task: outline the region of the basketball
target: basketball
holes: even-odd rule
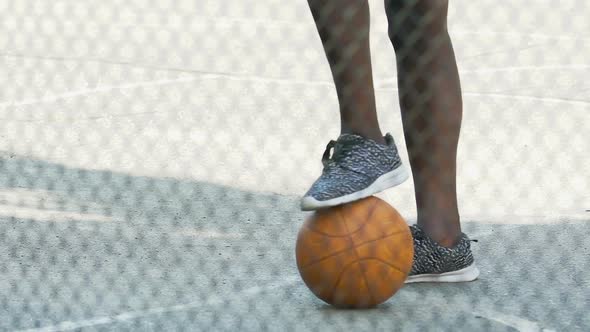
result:
[[[369,308],[385,302],[401,288],[411,268],[413,260],[413,242],[411,233],[407,224],[401,215],[391,205],[376,197],[370,197],[365,199],[344,205],[316,211],[307,219],[299,232],[296,245],[296,259],[299,272],[306,285],[318,298],[334,306],[344,308]]]

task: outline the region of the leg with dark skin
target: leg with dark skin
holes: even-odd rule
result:
[[[418,223],[431,238],[444,246],[453,246],[461,232],[456,190],[456,156],[462,116],[462,102],[459,76],[453,48],[447,29],[447,20],[448,0],[384,0],[389,24],[389,34],[396,53],[400,102],[405,136],[413,174],[418,215]]]
[[[431,238],[444,246],[452,246],[461,232],[457,205],[456,186],[456,155],[462,115],[462,104],[459,78],[454,54],[446,26],[448,0],[385,0],[390,29],[390,36],[396,52],[403,124],[414,180],[418,214],[418,223]],[[377,120],[369,43],[369,9],[367,0],[308,0],[334,79],[340,105],[342,133],[355,133],[383,143],[383,137]]]
[[[379,126],[377,117],[369,42],[370,18],[368,0],[340,0],[336,1],[322,0],[308,0],[309,5],[327,57],[335,84],[340,107],[341,133],[354,133],[384,144],[384,139]]]

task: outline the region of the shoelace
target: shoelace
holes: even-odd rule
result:
[[[331,150],[335,147],[337,142],[333,140],[331,140],[327,145],[324,153],[322,157],[322,165],[323,163],[324,167],[328,167],[330,165],[330,161],[332,161],[331,157],[330,159],[330,154]]]
[[[339,142],[331,140],[327,145],[324,153],[322,157],[322,162],[324,167],[333,166],[347,157],[351,154],[353,150],[352,147],[358,144],[346,142]],[[330,158],[330,153],[333,149],[335,151]],[[338,147],[336,150],[336,145]]]
[[[324,172],[328,172],[336,168],[343,169],[353,173],[356,173],[363,176],[368,176],[360,171],[346,166],[341,162],[353,154],[354,148],[357,144],[353,142],[339,142],[331,140],[327,145],[324,153],[322,157],[322,163],[324,167]],[[335,150],[330,158],[330,152],[333,150]]]

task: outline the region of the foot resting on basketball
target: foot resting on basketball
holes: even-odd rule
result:
[[[316,181],[302,199],[301,204],[301,210],[312,210],[344,204],[367,197],[402,183],[408,178],[408,174],[403,166],[392,136],[388,134],[384,137],[386,143],[382,144],[361,136],[352,134],[342,134],[337,141],[331,141],[328,145],[322,159],[324,167],[322,174]],[[330,152],[334,148],[331,158]]]
[[[471,241],[466,235],[462,233],[458,242],[454,247],[450,248],[444,247],[438,244],[426,235],[424,231],[417,225],[412,225],[410,228],[413,238],[414,244],[414,262],[406,283],[425,282],[464,282],[476,280],[479,275],[479,271],[475,265],[470,246]]]

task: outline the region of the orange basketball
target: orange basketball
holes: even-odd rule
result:
[[[411,234],[408,226],[400,214],[391,206],[379,198],[370,197],[359,201],[327,209],[315,211],[305,222],[298,235],[296,247],[296,256],[298,269],[302,278],[311,291],[320,299],[337,307],[352,308],[364,308],[373,307],[388,300],[402,286],[411,268],[413,260],[413,243]]]

